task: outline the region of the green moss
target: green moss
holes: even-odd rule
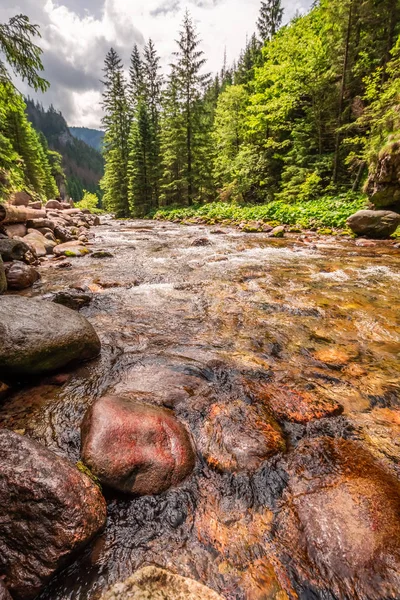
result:
[[[69,257],[75,257],[76,255],[73,251],[67,250],[65,251],[64,252],[64,256]]]
[[[91,479],[96,486],[102,491],[102,487],[100,481],[82,461],[78,461],[76,464],[77,469],[82,473]]]

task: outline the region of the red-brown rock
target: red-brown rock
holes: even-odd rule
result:
[[[185,428],[175,417],[171,411],[140,403],[128,398],[109,396],[98,400],[86,414],[82,426],[82,459],[101,482],[120,491],[137,495],[152,495],[161,493],[180,483],[190,474],[194,467],[195,459],[189,436]]]
[[[94,483],[66,460],[56,455],[36,442],[3,428],[0,432],[0,523],[0,572],[4,577],[4,582],[15,600],[22,600],[34,598],[59,568],[63,566],[70,555],[81,549],[104,526],[106,517],[106,505],[99,489]]]
[[[12,194],[8,201],[10,205],[19,206],[28,206],[32,200],[30,195],[24,191],[20,191]]]
[[[34,283],[40,279],[39,272],[35,268],[20,261],[16,261],[5,266],[6,277],[8,286],[8,289],[15,290],[23,290],[31,287]]]
[[[277,544],[282,550],[281,558],[290,565],[291,571],[296,573],[296,580],[309,586],[314,592],[314,597],[323,597],[325,591],[331,597],[376,600],[384,598],[397,598],[400,585],[400,481],[365,449],[358,443],[341,439],[318,438],[301,442],[289,461],[288,467],[289,481],[285,499],[287,504],[279,511],[276,524]]]
[[[238,472],[242,471],[253,472],[257,470],[265,460],[278,453],[285,450],[285,443],[281,429],[272,416],[261,406],[250,406],[240,401],[234,401],[228,404],[214,404],[211,408],[201,427],[199,439],[199,448],[209,465],[223,472]]]
[[[306,392],[301,392],[293,390],[287,386],[267,383],[248,381],[247,384],[250,391],[255,399],[263,403],[271,412],[279,422],[287,421],[305,424],[313,420],[336,416],[343,414],[343,407],[335,401],[317,397],[316,395]]]
[[[3,583],[1,579],[0,580],[0,600],[12,600],[11,596]]]

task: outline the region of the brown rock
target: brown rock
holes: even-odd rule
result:
[[[29,246],[39,258],[47,255],[47,251],[45,243],[45,238],[40,233],[37,232],[33,233],[28,233],[24,238],[24,242],[29,245]]]
[[[24,191],[20,191],[20,192],[13,193],[9,199],[9,204],[16,206],[28,206],[32,200],[30,195]]]
[[[375,600],[386,598],[397,598],[400,587],[400,481],[358,443],[341,439],[319,438],[302,441],[288,462],[289,483],[285,498],[286,506],[280,510],[276,520],[276,531],[280,533],[277,541],[283,561],[287,562],[303,590],[309,586],[315,596],[322,597],[326,593],[338,598],[353,598]]]
[[[86,255],[90,253],[91,251],[79,241],[71,241],[55,246],[53,251],[56,256],[62,256],[62,255],[70,257],[81,257]]]
[[[24,241],[17,239],[0,239],[0,255],[5,262],[11,262],[15,260],[24,260],[25,256],[29,251],[29,247]]]
[[[11,596],[3,583],[1,579],[0,580],[0,600],[12,600]]]
[[[16,261],[6,266],[6,274],[8,289],[15,290],[23,290],[30,287],[41,278],[37,270],[31,266],[19,261]]]
[[[98,400],[86,414],[82,426],[82,460],[99,479],[102,483],[121,491],[138,495],[150,495],[159,494],[180,483],[190,474],[194,467],[195,460],[189,436],[182,424],[178,422],[171,411],[140,403],[128,398],[110,396]]]
[[[270,457],[285,450],[285,443],[281,429],[270,414],[261,406],[250,406],[240,401],[234,401],[227,405],[213,404],[200,429],[199,448],[209,465],[223,472],[254,472]]]
[[[54,371],[74,361],[90,360],[98,355],[101,347],[99,339],[91,324],[84,317],[69,309],[43,300],[30,299],[18,296],[7,296],[1,299],[0,308],[0,373],[8,378],[13,376],[36,375]]]
[[[4,265],[0,254],[0,295],[4,294],[7,290],[7,281],[5,273]]]
[[[25,225],[20,223],[20,224],[9,225],[5,227],[5,231],[7,235],[9,238],[20,237],[24,237],[27,233],[27,228]]]
[[[32,202],[29,204],[29,208],[36,210],[42,210],[43,207],[41,202],[39,201],[37,202]]]
[[[36,219],[28,220],[27,223],[27,227],[30,229],[37,229],[39,230],[43,228],[47,228],[53,231],[55,227],[55,223],[54,221],[50,219],[40,218],[41,219]]]
[[[343,407],[335,401],[318,398],[313,394],[306,392],[301,392],[293,390],[287,386],[253,381],[248,381],[247,386],[255,400],[263,403],[279,422],[287,421],[305,424],[313,420],[339,415],[343,413]]]
[[[359,236],[375,239],[387,239],[394,233],[400,224],[400,214],[389,211],[384,211],[362,210],[353,215],[347,220],[347,224],[354,233]]]
[[[57,200],[51,200],[47,202],[46,207],[45,205],[46,210],[52,209],[59,210],[63,210],[62,203]]]
[[[176,575],[168,571],[155,567],[145,567],[137,572],[123,583],[118,583],[102,596],[100,600],[214,600],[224,600],[221,596],[214,591],[193,580]]]
[[[59,568],[63,566],[70,555],[81,549],[105,525],[106,511],[105,502],[98,487],[70,463],[34,441],[3,429],[0,433],[0,519],[2,526],[0,530],[0,570],[4,577],[4,583],[16,600],[27,600],[35,597]]]

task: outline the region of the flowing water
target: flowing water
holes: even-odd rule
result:
[[[69,370],[64,376],[33,383],[16,391],[0,408],[0,425],[28,434],[75,463],[79,460],[81,420],[92,402],[106,393],[134,394],[150,403],[171,407],[191,433],[198,455],[196,469],[187,481],[159,497],[130,498],[105,490],[109,516],[106,529],[74,562],[54,579],[40,600],[95,600],[113,583],[123,580],[143,565],[154,564],[203,582],[229,600],[255,600],[297,598],[396,598],[393,573],[383,593],[365,593],[362,581],[343,562],[329,573],[330,557],[324,555],[324,544],[304,549],[297,533],[289,535],[285,515],[292,502],[290,458],[304,442],[322,439],[349,440],[366,448],[394,479],[400,475],[400,271],[399,250],[380,242],[374,247],[357,247],[354,241],[297,237],[278,240],[228,229],[221,231],[202,227],[143,221],[109,222],[96,229],[95,247],[109,249],[115,257],[70,259],[72,268],[58,269],[53,262],[42,269],[42,283],[28,295],[42,296],[71,287],[92,290],[95,300],[81,312],[91,321],[102,339],[103,353],[97,361]],[[283,412],[279,419],[285,451],[259,461],[254,433],[262,419],[262,398],[275,398],[275,416]],[[220,410],[222,431],[209,446],[211,408]],[[324,505],[310,522],[324,520]],[[391,559],[396,571],[398,545]],[[361,550],[351,545],[351,556]]]

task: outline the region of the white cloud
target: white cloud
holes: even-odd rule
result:
[[[148,37],[152,38],[162,59],[164,69],[168,70],[184,11],[188,8],[197,26],[208,61],[207,69],[213,73],[221,68],[225,47],[229,63],[233,62],[238,56],[246,41],[246,37],[254,32],[261,0],[163,0],[102,0],[42,0],[20,0],[17,6],[10,0],[2,0],[0,10],[0,23],[17,13],[27,14],[32,21],[40,24],[43,38],[40,43],[44,51],[43,59],[46,76],[53,87],[40,99],[45,105],[53,103],[56,108],[62,111],[70,124],[92,127],[99,127],[101,115],[101,88],[102,66],[106,52],[112,46],[117,50],[127,66],[132,48],[136,42],[142,48]],[[299,10],[306,10],[311,4],[311,0],[292,2],[287,1],[285,17],[287,21]]]

